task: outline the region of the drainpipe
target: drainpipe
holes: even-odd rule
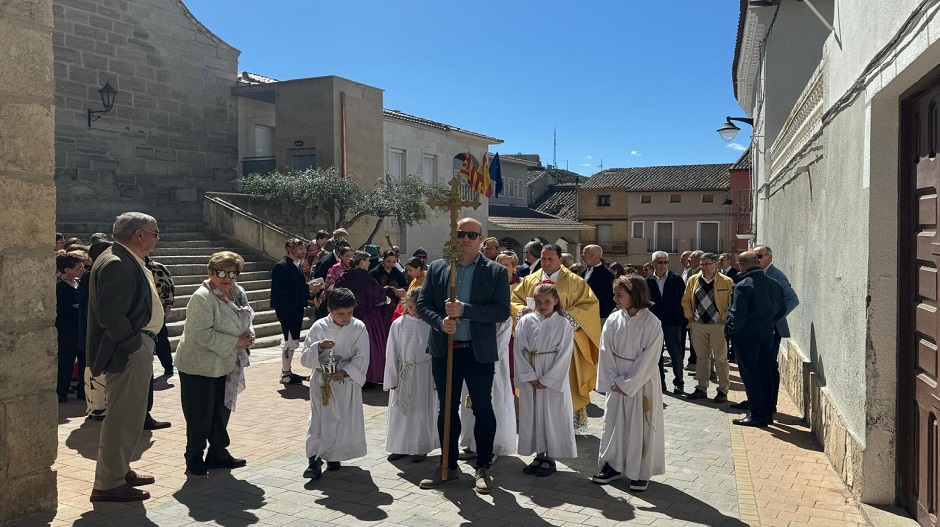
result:
[[[347,122],[346,109],[346,99],[345,92],[340,92],[341,102],[341,147],[342,151],[341,156],[341,175],[343,179],[347,179],[347,161],[346,138],[346,126]]]

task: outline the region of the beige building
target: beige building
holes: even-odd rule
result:
[[[584,233],[583,243],[596,243],[604,249],[606,259],[640,265],[651,260],[651,253],[660,250],[672,253],[698,249],[715,252],[728,251],[732,245],[729,236],[732,231],[729,203],[729,164],[711,164],[607,169],[592,176],[578,191],[578,217],[580,221],[593,227],[593,232]]]

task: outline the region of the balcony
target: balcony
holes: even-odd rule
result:
[[[599,241],[595,243],[600,246],[605,254],[621,254],[626,255],[628,245],[627,241]]]
[[[720,239],[710,238],[706,239],[692,239],[690,250],[701,250],[705,252],[709,252],[719,254],[725,251],[724,241]]]
[[[242,174],[247,176],[248,175],[254,173],[266,174],[275,170],[276,168],[276,158],[273,156],[266,156],[262,157],[250,157],[242,158]]]
[[[664,251],[668,253],[678,253],[678,239],[666,238],[651,238],[647,240],[647,252],[652,253],[658,251]]]

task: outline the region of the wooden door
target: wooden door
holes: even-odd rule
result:
[[[940,184],[940,161],[937,157],[938,104],[940,100],[940,84],[935,83],[920,90],[902,103],[902,137],[901,182],[899,196],[900,226],[899,305],[899,420],[898,463],[903,503],[922,526],[938,527],[938,503],[940,496],[940,395],[938,380],[938,270],[940,259],[940,237],[938,233],[938,188]]]

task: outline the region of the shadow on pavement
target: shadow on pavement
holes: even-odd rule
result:
[[[388,392],[384,391],[380,384],[374,387],[369,389],[363,389],[362,394],[363,404],[374,407],[388,407]]]
[[[651,480],[647,491],[636,493],[637,497],[653,505],[653,507],[638,506],[637,510],[646,511],[666,515],[675,520],[687,522],[703,523],[710,526],[733,527],[748,527],[746,523],[737,518],[727,515],[710,505],[671,486]],[[611,484],[620,488],[629,489],[629,480],[623,479]]]
[[[70,401],[69,403],[59,404],[58,409],[58,425],[66,424],[69,420],[77,418],[83,418],[86,414],[86,408],[85,401]]]
[[[264,489],[246,481],[237,479],[228,471],[217,471],[204,478],[189,477],[184,483],[181,489],[172,495],[175,500],[189,509],[189,517],[201,523],[212,522],[223,527],[244,527],[258,523],[260,518],[248,511],[261,508],[266,504]]]
[[[144,506],[144,502],[137,502],[125,503],[96,503],[93,510],[85,512],[72,523],[73,527],[95,526],[100,525],[127,525],[131,524],[137,526],[154,527],[158,525],[148,518]]]
[[[387,518],[388,514],[379,507],[383,505],[389,505],[393,503],[393,498],[390,494],[380,491],[378,487],[374,482],[370,472],[359,467],[344,465],[339,472],[324,471],[323,477],[319,480],[307,482],[303,487],[308,490],[317,490],[324,494],[323,498],[317,499],[315,503],[324,507],[353,517],[360,521],[379,521]]]
[[[297,384],[299,385],[283,385],[278,391],[282,399],[300,399],[309,401],[310,397],[309,391],[310,389],[308,385],[304,384],[303,385]]]

